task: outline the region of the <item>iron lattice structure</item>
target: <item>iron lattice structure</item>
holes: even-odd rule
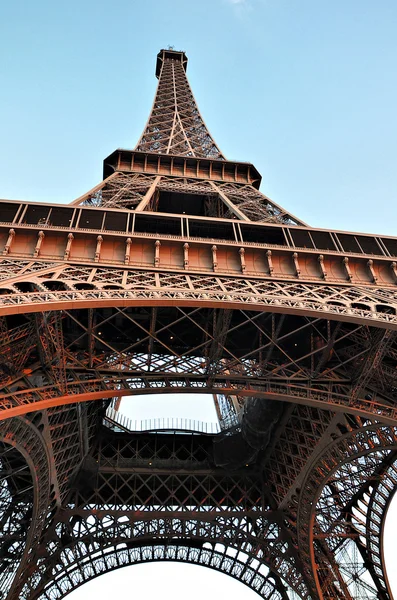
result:
[[[156,560],[183,561],[210,567],[237,578],[267,600],[392,600],[383,557],[384,519],[397,482],[397,238],[310,228],[258,191],[261,177],[252,164],[227,161],[207,130],[186,79],[186,54],[162,49],[157,58],[158,89],[148,122],[135,151],[117,150],[104,161],[104,179],[97,187],[67,206],[2,200],[0,207],[0,414],[0,597],[9,600],[59,599],[92,578],[118,567]],[[123,418],[118,409],[123,395],[159,393],[212,393],[220,420],[215,433],[202,424],[174,421],[138,425]]]

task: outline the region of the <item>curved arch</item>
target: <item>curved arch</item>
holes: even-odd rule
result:
[[[119,568],[150,562],[167,561],[188,563],[204,566],[228,575],[244,584],[266,600],[288,600],[288,596],[278,575],[273,574],[266,564],[250,557],[237,549],[216,544],[187,542],[173,543],[170,539],[170,543],[132,544],[121,544],[103,549],[100,555],[94,556],[88,554],[58,573],[54,578],[39,594],[33,596],[31,600],[60,600],[72,591],[101,575]]]
[[[0,421],[15,416],[19,416],[57,406],[118,397],[160,393],[200,393],[233,395],[237,394],[242,397],[254,397],[283,402],[292,402],[340,412],[346,412],[368,418],[375,418],[389,425],[397,425],[397,407],[379,403],[371,398],[356,398],[353,403],[348,395],[335,392],[330,389],[318,389],[275,381],[238,377],[213,377],[210,382],[205,374],[200,376],[152,374],[148,373],[134,377],[120,375],[99,379],[67,381],[63,390],[58,384],[41,387],[26,391],[24,390],[0,395]]]
[[[51,599],[60,598],[73,588],[94,576],[96,571],[92,563],[102,565],[102,573],[109,568],[107,558],[117,550],[123,550],[136,561],[145,548],[153,548],[153,554],[147,560],[172,559],[178,554],[178,548],[185,547],[197,558],[197,553],[205,558],[204,564],[209,564],[214,568],[220,568],[219,553],[225,558],[223,571],[239,577],[259,590],[258,576],[261,581],[270,569],[279,588],[279,577],[304,600],[309,600],[305,577],[295,550],[290,544],[288,534],[279,524],[274,522],[262,511],[243,512],[216,510],[211,512],[161,511],[158,516],[130,509],[113,502],[98,510],[96,502],[83,504],[85,508],[63,509],[59,512],[53,532],[51,544],[47,549],[47,555],[39,558],[37,565],[38,578],[34,581],[30,592],[20,595],[24,600]],[[110,566],[116,568],[121,563],[116,560]],[[247,571],[253,575],[247,582]],[[189,556],[183,555],[181,560],[187,560]],[[160,553],[154,548],[163,548]],[[167,554],[172,548],[172,555]]]
[[[380,424],[376,425],[372,424],[350,432],[330,444],[325,449],[313,464],[302,485],[302,495],[299,500],[298,519],[298,536],[302,559],[306,565],[314,586],[321,599],[329,596],[323,596],[316,566],[315,541],[316,514],[318,510],[319,501],[328,483],[333,476],[342,470],[345,465],[353,465],[353,469],[358,473],[360,468],[367,469],[366,482],[370,476],[374,477],[377,468],[384,460],[387,455],[397,450],[397,429]],[[379,560],[374,563],[377,568],[382,571],[382,578],[374,568],[375,584],[380,586],[383,593],[388,598],[392,598],[387,579],[383,557],[383,538],[382,529],[386,514],[388,502],[384,502],[377,539],[379,546],[374,554],[374,545],[369,549],[368,553],[370,557],[378,556]],[[371,507],[366,516],[367,529],[371,526]],[[362,458],[369,461],[363,463]],[[372,544],[377,542],[372,538]],[[372,493],[376,492],[377,485]]]
[[[4,571],[1,579],[2,589],[12,597],[19,597],[19,591],[22,585],[23,575],[27,570],[34,559],[33,551],[42,533],[49,506],[50,484],[50,476],[49,461],[46,447],[37,429],[30,421],[16,417],[0,424],[0,444],[14,449],[22,458],[30,472],[31,492],[31,500],[20,515],[23,520],[22,532],[26,534],[23,545],[19,550],[16,559],[18,563],[11,564],[8,574]],[[15,488],[12,502],[14,511],[19,510],[19,503],[15,500],[19,492]],[[23,464],[15,471],[17,475],[23,473]],[[21,482],[22,489],[26,489],[26,475],[25,480]]]
[[[383,474],[382,479],[377,486],[374,487],[369,501],[368,512],[366,537],[367,541],[367,549],[376,574],[382,586],[386,591],[390,590],[384,553],[384,529],[389,509],[392,501],[397,490],[397,459],[387,469]],[[378,517],[380,512],[382,518]]]
[[[314,286],[308,284],[294,285],[291,291],[291,283],[258,282],[244,282],[243,291],[228,290],[221,278],[214,278],[215,282],[208,289],[198,284],[196,290],[188,280],[179,287],[158,287],[147,285],[128,286],[122,289],[105,289],[90,283],[91,289],[77,289],[86,283],[75,282],[70,290],[47,291],[7,294],[0,296],[0,316],[21,313],[31,313],[49,310],[67,310],[79,308],[147,306],[171,306],[200,307],[220,307],[226,309],[245,308],[250,310],[316,317],[320,315],[325,318],[397,330],[397,301],[392,290],[388,304],[382,304],[382,311],[377,311],[378,301],[376,290],[351,288],[347,290],[335,288]],[[368,309],[357,308],[357,304],[364,306],[364,302],[357,303],[356,297],[366,297]],[[345,296],[342,301],[335,301],[335,296]],[[385,307],[389,308],[390,312],[385,311]]]

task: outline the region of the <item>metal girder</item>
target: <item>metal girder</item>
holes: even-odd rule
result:
[[[42,366],[51,370],[51,377],[59,386],[59,388],[64,394],[66,390],[66,360],[65,347],[63,339],[62,322],[63,314],[58,311],[44,313],[36,313],[35,318],[36,324],[37,348]]]
[[[391,346],[395,341],[395,332],[389,330],[375,333],[375,339],[370,339],[370,347],[362,364],[361,369],[356,376],[351,394],[352,401],[358,397],[359,393],[364,391],[367,385],[373,377],[373,374],[380,366],[389,346]]]

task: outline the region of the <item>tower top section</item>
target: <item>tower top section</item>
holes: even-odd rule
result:
[[[187,60],[185,52],[168,49],[161,49],[157,56],[156,69],[156,76],[159,81],[154,101],[150,115],[142,135],[135,149],[135,151],[160,154],[169,154],[179,156],[225,160],[225,158],[209,132],[198,108],[186,76]]]
[[[188,59],[184,51],[176,51],[171,48],[167,49],[161,49],[157,56],[156,69],[156,77],[159,79],[161,71],[163,65],[166,60],[172,60],[176,62],[180,62],[182,65],[185,72],[186,72]]]

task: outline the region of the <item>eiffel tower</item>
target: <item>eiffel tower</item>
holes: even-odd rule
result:
[[[4,600],[57,600],[96,576],[124,566],[159,560],[179,561],[207,566],[232,576],[268,600],[392,600],[382,552],[385,516],[397,482],[397,238],[319,229],[308,226],[260,192],[261,175],[251,163],[227,161],[210,134],[197,107],[186,76],[186,53],[167,49],[157,55],[158,88],[148,122],[134,151],[118,149],[104,160],[102,183],[68,205],[7,201],[0,202],[0,413],[0,597]],[[179,419],[157,419],[138,424],[122,415],[122,397],[154,393],[212,394],[220,422],[216,426]]]

